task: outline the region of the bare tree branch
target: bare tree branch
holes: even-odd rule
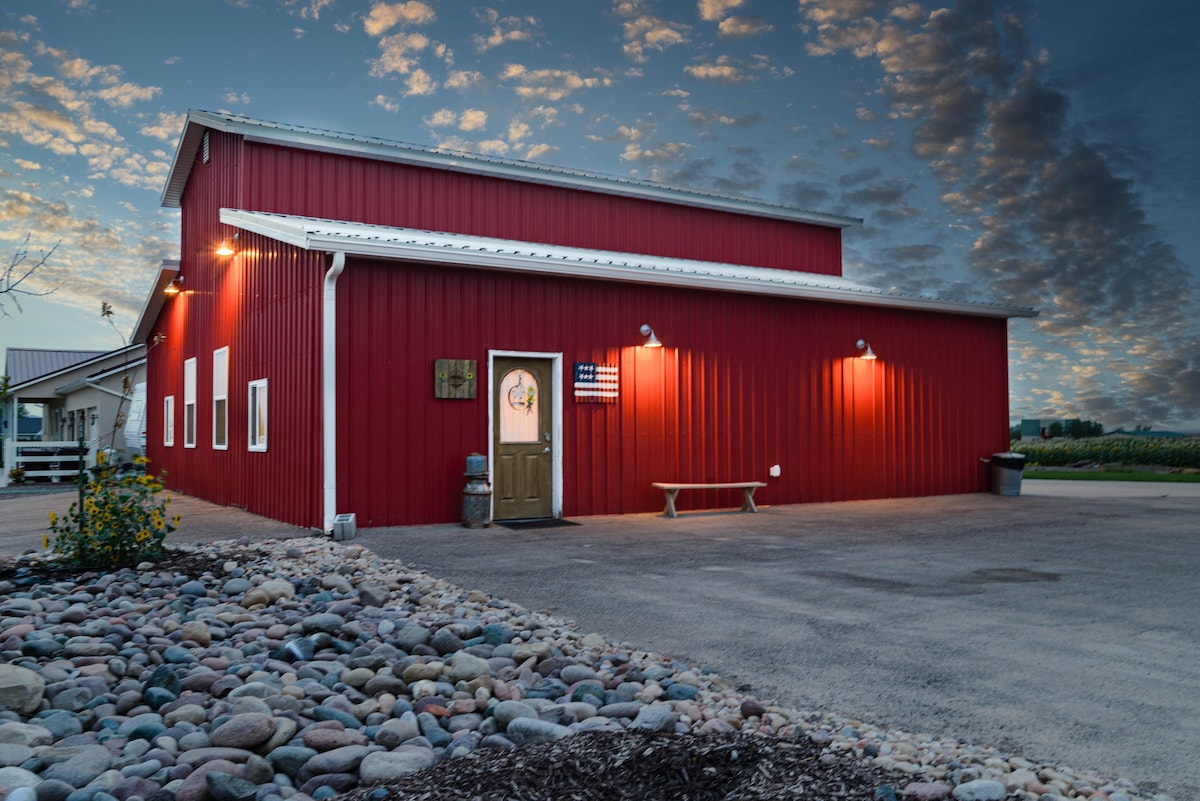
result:
[[[44,296],[54,293],[62,284],[45,291],[36,291],[23,288],[22,284],[36,272],[46,266],[50,258],[61,244],[61,239],[48,250],[43,253],[35,262],[30,259],[28,250],[31,234],[27,233],[23,241],[0,276],[0,316],[10,316],[4,301],[6,297],[16,308],[19,313],[24,313],[19,301],[19,296]]]

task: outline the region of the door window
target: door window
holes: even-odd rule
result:
[[[513,369],[504,375],[500,387],[500,441],[506,443],[530,443],[540,441],[539,423],[539,412],[540,396],[537,379],[525,369]]]

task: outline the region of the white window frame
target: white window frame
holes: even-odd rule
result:
[[[174,419],[175,399],[174,395],[164,396],[164,403],[163,410],[164,414],[163,445],[167,447],[172,447],[175,443],[175,423]]]
[[[213,379],[212,410],[213,414],[212,437],[212,446],[214,450],[229,450],[229,414],[228,391],[229,361],[229,346],[214,350],[212,359]]]
[[[197,416],[196,411],[197,399],[197,359],[193,357],[184,361],[184,448],[196,448],[197,436]]]
[[[266,452],[268,448],[269,397],[268,390],[268,379],[264,378],[248,382],[248,450],[252,452]]]

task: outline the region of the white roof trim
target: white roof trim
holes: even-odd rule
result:
[[[673,286],[722,291],[1003,318],[1036,316],[1038,312],[1030,308],[919,296],[884,291],[842,277],[787,270],[577,248],[501,239],[221,208],[219,221],[303,249],[369,257],[514,271],[584,279]]]
[[[840,229],[864,224],[860,218],[803,210],[768,202],[559,167],[532,162],[500,158],[441,148],[426,147],[378,138],[264,121],[238,115],[217,113],[193,109],[189,111],[161,199],[162,206],[176,208],[180,206],[184,190],[205,130],[210,129],[242,135],[249,141],[277,144],[305,149],[484,175],[514,180],[610,194],[812,224]]]

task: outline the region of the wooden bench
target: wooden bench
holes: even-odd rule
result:
[[[677,518],[675,500],[680,490],[735,489],[741,489],[743,493],[743,504],[740,511],[755,513],[757,509],[753,500],[754,493],[757,488],[767,486],[766,482],[752,481],[746,482],[708,483],[672,483],[656,482],[652,483],[652,487],[663,490],[665,495],[666,503],[664,515],[669,518]]]

